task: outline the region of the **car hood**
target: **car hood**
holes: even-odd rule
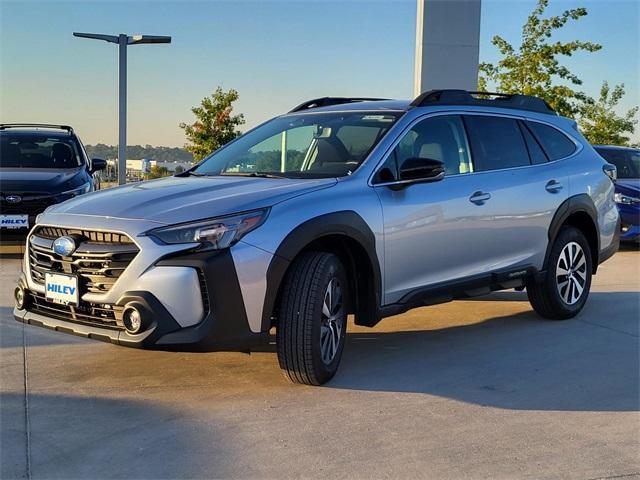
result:
[[[191,177],[172,177],[127,185],[86,194],[48,208],[45,213],[118,217],[128,219],[138,219],[167,224],[172,224],[213,217],[270,206],[290,198],[322,188],[326,188],[336,184],[337,179],[293,179],[242,177]]]
[[[640,179],[618,179],[616,183],[615,190],[620,193],[636,198],[640,198]]]
[[[76,187],[79,180],[75,179],[84,168],[84,167],[69,169],[45,169],[23,168],[0,168],[0,190],[3,194],[10,193],[16,193],[20,194],[29,193],[59,193],[62,191]]]

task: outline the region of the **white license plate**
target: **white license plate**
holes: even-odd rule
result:
[[[12,229],[29,228],[29,218],[27,214],[19,214],[17,215],[0,215],[0,228],[7,229]]]
[[[54,273],[45,273],[45,295],[46,299],[56,303],[71,305],[78,305],[79,294],[78,293],[78,278],[74,275],[70,275]]]

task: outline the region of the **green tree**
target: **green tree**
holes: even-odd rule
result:
[[[594,52],[603,48],[599,44],[576,40],[564,43],[550,39],[555,31],[562,28],[570,20],[577,20],[588,14],[586,8],[578,8],[564,11],[561,15],[542,18],[550,0],[538,0],[537,5],[528,18],[522,29],[522,40],[520,46],[516,48],[500,36],[493,37],[492,44],[497,47],[502,57],[497,64],[481,63],[478,87],[480,91],[487,91],[489,82],[494,83],[498,91],[505,93],[518,93],[537,96],[543,98],[561,115],[571,117],[577,113],[581,102],[587,98],[582,92],[576,91],[572,87],[581,85],[582,81],[566,67],[560,63],[559,57],[570,56],[580,51]]]
[[[176,166],[175,171],[174,173],[179,174],[179,173],[183,173],[184,172],[184,168],[181,165],[177,165],[179,166]]]
[[[165,177],[170,175],[172,173],[165,167],[156,165],[150,166],[149,172],[144,175],[145,180],[154,179]]]
[[[637,106],[620,115],[615,110],[625,93],[624,84],[614,86],[612,90],[605,80],[600,90],[600,94],[597,100],[587,99],[581,107],[578,122],[582,132],[589,142],[593,144],[624,145],[629,145],[630,139],[629,135],[633,134],[638,121],[634,118],[638,111]]]
[[[238,92],[232,89],[227,92],[218,87],[212,95],[203,99],[200,105],[191,109],[196,118],[195,122],[191,124],[181,123],[180,128],[184,129],[189,144],[185,145],[186,150],[193,154],[194,160],[199,161],[207,155],[234,139],[242,133],[238,129],[245,121],[243,114],[232,115],[234,102],[239,98]]]

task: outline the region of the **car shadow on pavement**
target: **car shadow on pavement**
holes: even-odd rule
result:
[[[13,307],[0,307],[0,349],[22,347],[23,343],[23,328],[26,329],[27,346],[34,346],[55,345],[69,343],[79,343],[88,341],[88,340],[75,336],[62,333],[39,327],[29,325],[25,325],[15,320],[13,316]]]
[[[98,398],[91,396],[52,395],[29,393],[31,470],[32,477],[60,478],[201,478],[205,471],[207,476],[221,478],[232,475],[237,458],[224,439],[224,423],[204,420],[174,408],[139,400]],[[1,392],[0,396],[1,416],[0,478],[27,478],[24,394]]]
[[[507,409],[577,411],[640,411],[638,330],[640,299],[639,292],[592,292],[586,309],[576,318],[560,322],[543,320],[531,311],[489,319],[476,324],[432,330],[380,333],[354,333],[349,335],[339,373],[326,387],[355,390],[420,393],[456,399],[465,402]],[[523,300],[520,292],[498,294],[508,300]]]

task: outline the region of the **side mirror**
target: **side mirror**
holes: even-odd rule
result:
[[[404,182],[412,181],[416,182],[437,181],[445,177],[445,168],[444,163],[434,159],[418,157],[412,157],[405,160],[399,170],[399,181]]]
[[[102,159],[97,158],[93,158],[91,161],[91,166],[90,173],[92,174],[98,171],[104,170],[107,166],[107,161]]]

